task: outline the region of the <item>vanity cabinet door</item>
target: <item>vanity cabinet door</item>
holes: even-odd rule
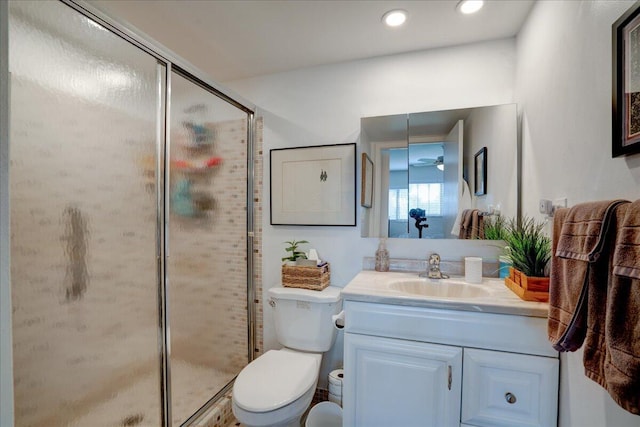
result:
[[[555,358],[464,348],[464,365],[461,422],[470,425],[484,427],[554,427],[557,423],[557,402],[559,367],[559,360]]]
[[[461,381],[462,367],[462,349],[457,347],[347,333],[345,333],[345,372],[343,397],[344,425],[356,427],[396,426],[411,427],[447,427],[459,426],[460,420]]]

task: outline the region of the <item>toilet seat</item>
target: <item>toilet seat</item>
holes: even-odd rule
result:
[[[251,412],[265,412],[272,411],[287,405],[304,395],[309,389],[314,388],[317,380],[319,364],[318,358],[312,354],[308,354],[286,350],[271,350],[253,361],[242,370],[235,381],[233,389],[233,400],[238,407]]]

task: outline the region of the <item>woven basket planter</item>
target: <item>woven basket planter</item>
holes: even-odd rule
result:
[[[308,289],[313,290],[322,290],[330,285],[330,269],[328,263],[320,267],[308,266],[294,266],[282,265],[282,285],[285,287],[291,287]]]

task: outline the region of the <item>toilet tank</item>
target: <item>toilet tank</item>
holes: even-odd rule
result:
[[[337,331],[332,320],[332,316],[339,313],[342,307],[341,288],[330,286],[320,291],[297,288],[282,287],[276,286],[268,290],[270,300],[269,303],[273,309],[273,314],[277,339],[280,344],[286,347],[302,351],[317,352],[324,352],[329,350],[334,343]]]

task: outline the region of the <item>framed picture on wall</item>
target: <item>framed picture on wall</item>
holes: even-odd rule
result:
[[[474,192],[476,196],[481,196],[486,194],[487,190],[487,149],[488,148],[484,147],[475,154],[474,159]]]
[[[613,157],[640,152],[640,7],[636,4],[614,23],[612,28],[613,54],[612,93],[613,97],[612,108],[613,112],[612,153]]]
[[[312,146],[270,150],[270,184],[271,194],[270,213],[272,225],[356,226],[356,143]]]
[[[374,173],[373,171],[374,165],[372,161],[366,153],[362,153],[361,190],[361,207],[371,208],[373,199],[373,179]]]

